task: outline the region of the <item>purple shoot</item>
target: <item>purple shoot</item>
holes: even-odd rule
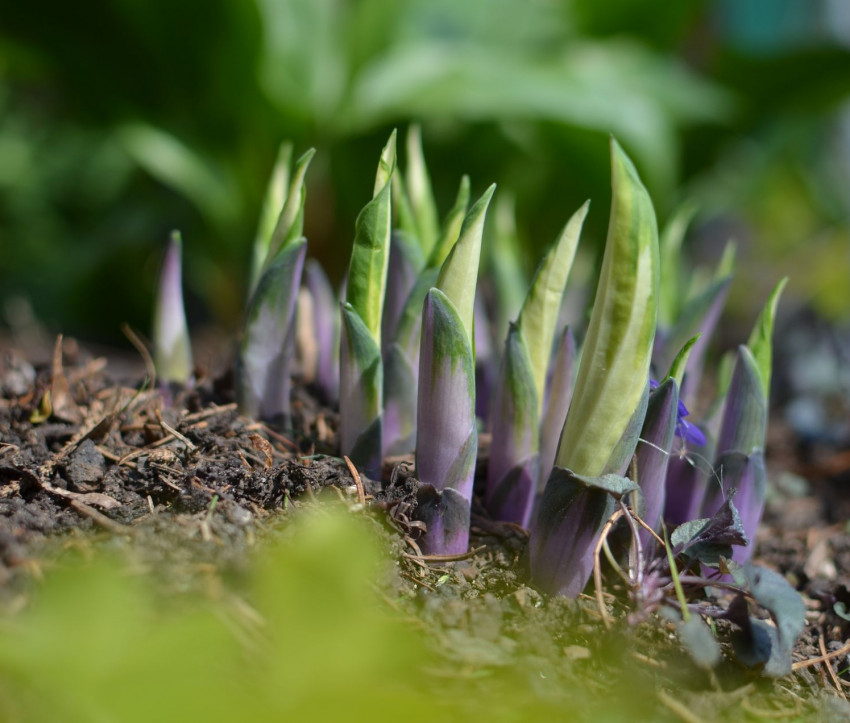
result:
[[[420,544],[426,554],[460,554],[466,552],[468,545],[470,506],[477,449],[477,432],[474,405],[474,366],[471,349],[459,316],[450,300],[438,289],[432,289],[426,297],[423,313],[422,342],[420,358],[416,464],[416,471],[425,491],[420,496],[417,517],[427,524],[427,533]]]
[[[174,231],[171,235],[160,273],[157,298],[155,310],[153,336],[155,369],[160,382],[166,385],[172,383],[182,385],[188,384],[192,377],[192,353],[184,306],[181,276],[182,240],[179,231]]]
[[[754,357],[748,348],[742,345],[738,349],[735,366],[726,399],[718,441],[712,480],[703,503],[701,517],[711,517],[720,509],[724,500],[731,495],[740,515],[747,538],[753,541],[764,508],[766,485],[766,476],[763,457],[767,418],[767,400],[761,375]],[[750,557],[752,547],[734,549],[733,558],[742,563]]]
[[[542,493],[550,471],[554,465],[558,445],[571,400],[575,375],[576,345],[572,330],[566,326],[556,343],[554,356],[551,363],[548,384],[548,391],[545,397],[540,433],[540,459],[538,483],[538,492]]]
[[[638,488],[632,481],[620,476],[634,453],[647,407],[649,368],[657,319],[658,297],[658,234],[653,206],[632,162],[612,138],[611,147],[612,179],[612,206],[602,268],[570,408],[562,432],[555,463],[544,490],[529,543],[531,575],[534,582],[548,592],[575,597],[584,589],[593,568],[596,546],[617,499]]]
[[[675,379],[669,378],[660,385],[656,384],[650,394],[648,406],[639,442],[636,449],[635,464],[642,502],[640,512],[642,519],[654,529],[658,531],[664,506],[666,478],[671,449],[680,413],[679,407],[678,386]],[[640,535],[643,550],[650,549],[653,538],[648,532],[642,528]]]
[[[316,368],[313,377],[313,383],[324,397],[327,403],[332,404],[338,400],[339,390],[339,306],[333,288],[320,264],[315,259],[307,259],[304,271],[304,284],[309,291],[313,302],[313,329],[317,350]]]
[[[295,308],[306,252],[306,240],[302,238],[280,249],[267,264],[249,302],[236,368],[238,404],[242,414],[266,421],[285,425],[289,423],[291,379],[291,364],[294,348],[294,326]]]
[[[438,554],[461,554],[468,548],[471,501],[478,443],[475,404],[476,393],[473,342],[474,303],[482,238],[487,209],[495,189],[492,185],[474,205],[467,215],[458,239],[441,268],[436,287],[427,292],[423,309],[417,413],[416,472],[421,484],[416,515],[428,527],[421,544],[424,552]]]
[[[493,443],[491,447],[485,505],[495,519],[515,522],[525,527],[529,525],[537,487],[539,436],[537,432],[538,406],[532,365],[522,333],[517,325],[511,324],[494,394],[491,421]]]

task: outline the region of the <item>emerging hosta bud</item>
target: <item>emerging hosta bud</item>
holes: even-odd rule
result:
[[[635,456],[635,465],[637,472],[637,482],[640,486],[642,503],[639,510],[641,518],[654,529],[658,531],[664,506],[667,470],[679,413],[678,385],[675,379],[669,377],[663,384],[659,385],[651,392],[644,422]],[[653,540],[648,531],[642,529],[640,533],[642,545],[646,550]]]
[[[312,332],[315,336],[317,351],[317,357],[313,383],[324,396],[327,403],[332,404],[338,400],[339,390],[339,367],[340,319],[338,302],[333,289],[325,273],[317,261],[310,259],[306,263],[304,271],[304,283],[312,298],[313,314]]]
[[[746,346],[740,345],[726,401],[717,446],[717,455],[702,510],[702,517],[712,517],[731,494],[739,512],[747,538],[753,540],[764,509],[767,478],[764,463],[764,444],[767,420],[767,402],[762,383],[762,376],[750,351]],[[747,560],[752,552],[752,544],[747,547],[734,548],[733,558],[740,562]]]
[[[295,308],[306,251],[306,240],[302,238],[279,250],[274,259],[267,265],[249,302],[236,367],[236,390],[240,413],[260,419],[284,425],[289,424],[291,381],[291,361],[294,350],[294,328]]]
[[[588,207],[587,202],[570,219],[556,243],[540,264],[522,307],[517,322],[509,331],[490,422],[492,440],[486,500],[487,508],[495,518],[529,526],[537,487],[540,440],[540,411],[542,407],[555,330],[565,288]]]
[[[421,543],[424,552],[442,554],[464,553],[468,546],[470,508],[477,450],[477,430],[475,412],[475,370],[473,348],[473,311],[482,236],[486,212],[494,191],[492,185],[472,208],[466,218],[458,240],[442,267],[436,286],[427,293],[423,310],[417,418],[416,471],[421,484],[416,516],[426,523],[427,531]]]
[[[383,150],[377,171],[372,200],[364,207],[356,221],[354,243],[351,256],[346,294],[347,302],[343,304],[340,349],[340,441],[342,453],[348,456],[371,477],[379,480],[382,451],[383,369],[381,358],[381,320],[385,296],[391,232],[391,190],[396,161],[396,135],[394,131]]]
[[[385,455],[410,453],[415,449],[419,364],[423,302],[427,293],[437,282],[440,267],[458,239],[469,201],[469,179],[464,176],[461,181],[456,201],[446,218],[442,231],[428,258],[424,268],[420,272],[408,294],[399,317],[393,327],[393,335],[384,350],[384,412],[383,445]]]
[[[477,433],[475,413],[475,380],[472,350],[459,315],[449,298],[438,289],[431,289],[426,298],[423,313],[416,460],[416,472],[424,490],[420,497],[416,516],[427,524],[427,532],[422,542],[423,553],[458,554],[466,551],[468,544],[470,507],[477,450]]]
[[[532,580],[548,591],[574,596],[580,593],[592,572],[594,548],[606,520],[613,510],[614,498],[635,486],[618,475],[625,469],[637,443],[646,408],[649,370],[657,315],[659,263],[657,226],[651,201],[630,160],[612,138],[611,147],[613,200],[602,269],[574,392],[563,431],[555,465],[545,489],[529,544]]]
[[[302,237],[304,205],[306,200],[305,175],[315,151],[311,148],[296,162],[284,202],[271,235],[266,244],[267,254],[261,266],[256,268],[257,278],[249,300],[236,367],[236,390],[240,413],[270,422],[287,425],[290,420],[291,365],[295,344],[295,311],[306,252],[306,240]],[[280,187],[288,174],[289,151],[283,148],[267,194],[267,204],[279,201]],[[255,256],[262,252],[262,238],[255,245]],[[261,233],[268,223],[266,208],[261,224]]]
[[[509,332],[494,394],[491,418],[491,431],[492,437],[485,504],[495,519],[515,522],[525,527],[529,524],[536,491],[539,459],[538,410],[534,376],[528,350],[522,334],[516,325],[512,325]]]
[[[574,383],[576,355],[576,345],[572,330],[566,326],[555,346],[553,358],[550,367],[548,386],[540,428],[540,465],[538,481],[538,492],[542,493],[551,470],[554,465],[557,449],[572,396]]]
[[[249,287],[249,293],[253,292],[259,280],[264,265],[269,253],[269,249],[272,238],[280,213],[286,201],[290,179],[290,166],[293,150],[292,142],[284,142],[280,146],[275,164],[267,186],[253,247]]]
[[[161,383],[172,383],[184,385],[191,380],[193,367],[191,346],[184,306],[181,275],[182,240],[179,232],[174,231],[171,236],[160,273],[154,320],[153,340],[155,369]]]

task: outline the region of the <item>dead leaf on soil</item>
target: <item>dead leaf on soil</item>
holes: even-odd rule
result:
[[[62,344],[63,338],[61,334],[57,336],[53,351],[50,395],[53,416],[64,421],[77,424],[82,421],[82,414],[71,393],[70,385],[64,372],[62,360]]]

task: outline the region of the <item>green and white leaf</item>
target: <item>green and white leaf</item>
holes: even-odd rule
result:
[[[470,195],[470,178],[464,174],[461,179],[455,202],[444,221],[439,237],[430,254],[427,263],[427,267],[440,268],[459,237],[463,222],[467,213]]]
[[[436,244],[439,233],[439,224],[437,208],[423,152],[420,125],[413,124],[409,127],[406,141],[407,163],[405,177],[407,194],[415,223],[416,235],[426,258]]]
[[[681,387],[683,380],[689,356],[692,349],[700,337],[699,333],[687,341],[675,357],[664,380],[671,378],[675,380],[678,387]]]
[[[786,276],[774,288],[752,331],[748,341],[747,346],[752,353],[759,371],[765,399],[769,397],[769,393],[772,368],[772,341],[774,324],[777,307],[783,290],[788,280]]]
[[[278,251],[302,236],[303,230],[303,217],[306,198],[306,190],[304,185],[306,173],[316,150],[311,148],[300,157],[296,163],[290,181],[286,199],[275,226],[269,245],[269,249],[264,268],[269,264]]]
[[[442,267],[436,285],[452,303],[463,324],[464,330],[471,344],[473,337],[473,316],[475,292],[477,283],[482,238],[487,209],[495,190],[495,184],[492,184],[470,210],[465,219],[458,239]]]
[[[524,338],[530,358],[539,408],[541,408],[544,396],[547,370],[549,365],[556,326],[567,281],[574,259],[582,226],[590,204],[588,200],[569,220],[552,249],[547,254],[538,268],[520,312],[517,324]]]
[[[682,245],[688,228],[696,213],[697,207],[693,202],[685,202],[679,206],[666,224],[660,238],[659,324],[666,328],[671,327],[679,316],[680,305],[687,292],[682,283]]]
[[[253,247],[249,293],[253,291],[259,279],[263,265],[268,255],[272,237],[276,226],[280,211],[285,204],[290,176],[290,166],[293,150],[293,144],[287,140],[280,145],[276,161],[265,194]]]
[[[510,193],[500,192],[494,203],[492,231],[488,239],[488,246],[485,250],[484,262],[495,289],[495,318],[493,322],[495,338],[501,338],[508,332],[510,323],[515,321],[528,293],[529,281],[521,242],[517,231],[515,207],[515,197]]]
[[[613,200],[601,275],[587,335],[585,340],[575,390],[563,432],[556,464],[582,475],[594,476],[617,471],[608,467],[614,450],[622,446],[621,441],[645,395],[657,317],[659,274],[659,258],[657,224],[651,201],[631,161],[612,137],[611,144]]]
[[[371,332],[350,303],[343,303],[342,308],[340,383],[340,444],[342,453],[350,456],[355,464],[365,468],[369,474],[374,474],[374,463],[380,464],[381,446],[380,422],[382,414],[383,369],[380,349]]]
[[[363,209],[356,220],[354,241],[348,274],[347,301],[363,322],[374,340],[380,346],[381,317],[385,293],[391,231],[391,208],[392,204],[391,180],[396,164],[396,133],[394,130],[382,152],[376,176],[373,198]]]

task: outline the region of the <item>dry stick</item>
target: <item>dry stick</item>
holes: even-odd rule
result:
[[[673,713],[686,723],[703,723],[702,719],[696,715],[682,703],[671,696],[661,689],[657,693],[658,700]]]
[[[343,458],[354,480],[357,490],[359,503],[364,506],[366,501],[365,496],[365,491],[362,480],[358,472],[348,456],[343,455]]]
[[[76,499],[70,499],[69,504],[77,511],[93,520],[97,524],[106,529],[114,533],[128,535],[133,533],[133,528],[116,522],[88,505]]]
[[[171,435],[183,443],[189,452],[193,453],[197,450],[197,446],[193,443],[189,439],[165,422],[162,418],[160,410],[156,409],[155,414],[158,422],[161,427],[166,433]]]
[[[437,554],[431,555],[411,555],[407,553],[402,553],[402,556],[409,559],[418,559],[427,562],[446,562],[461,561],[472,557],[479,552],[485,549],[486,544],[465,553],[453,555],[441,555]]]
[[[602,544],[602,550],[612,568],[624,582],[627,586],[632,587],[634,583],[630,576],[625,572],[614,557],[606,538]]]
[[[846,700],[846,696],[833,668],[829,660],[824,659],[822,662],[838,692],[841,697]],[[818,637],[819,646],[822,656],[826,659],[827,653],[823,631],[823,630],[819,628]]]
[[[644,520],[634,513],[634,512],[631,508],[627,506],[629,510],[631,517],[646,530],[651,534],[660,545],[664,546],[665,542],[657,533],[652,527],[647,524]]]
[[[634,544],[634,553],[635,561],[633,586],[638,588],[642,585],[644,576],[644,564],[642,544],[640,540],[638,529],[630,509],[621,498],[619,504],[624,516],[631,531],[632,537]]]
[[[742,699],[740,704],[743,709],[752,716],[760,720],[789,718],[793,716],[798,716],[801,711],[801,704],[795,703],[794,709],[778,710],[767,710],[759,708],[750,703],[748,699]]]
[[[184,416],[181,420],[187,423],[192,424],[218,414],[234,410],[238,407],[236,403],[229,403],[229,404],[214,406],[212,408]]]
[[[170,431],[166,436],[144,447],[136,449],[120,458],[117,464],[121,466],[138,457],[143,456],[153,450],[178,439]]]
[[[150,380],[150,386],[155,388],[156,378],[156,372],[153,360],[145,344],[135,331],[125,321],[120,327],[122,331],[141,356],[146,369],[147,374]]]
[[[273,430],[267,425],[261,422],[256,422],[256,423],[246,426],[246,430],[250,431],[261,430],[267,433],[271,437],[285,446],[286,446],[297,452],[298,448],[296,444],[289,439]]]
[[[824,655],[796,662],[792,666],[792,670],[795,671],[816,665],[822,662],[830,660],[841,656],[850,652],[850,642],[838,650]]]
[[[601,532],[600,537],[594,549],[594,565],[593,574],[596,598],[600,613],[602,619],[606,629],[610,629],[612,621],[605,607],[602,586],[601,558],[600,553],[608,534],[617,520],[623,515],[622,510],[617,508],[605,524]]]
[[[401,572],[400,575],[405,578],[417,585],[419,585],[427,589],[432,592],[433,592],[437,589],[423,580],[418,580],[405,572]]]

